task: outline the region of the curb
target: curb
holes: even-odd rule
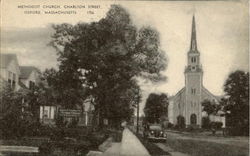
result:
[[[105,152],[109,147],[111,147],[113,140],[113,139],[114,138],[111,137],[107,138],[101,145],[100,144],[98,148],[101,152]]]
[[[114,138],[110,137],[106,139],[102,144],[98,146],[99,151],[89,151],[86,156],[98,156],[104,153],[107,149],[111,147],[113,140],[113,139]]]

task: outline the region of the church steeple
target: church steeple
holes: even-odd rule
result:
[[[200,53],[197,48],[196,30],[195,18],[194,14],[192,20],[191,40],[190,49],[187,54],[187,66],[185,70],[185,72],[202,72],[202,68],[200,62]]]
[[[196,32],[195,17],[193,14],[192,25],[191,39],[190,50],[190,51],[197,52],[198,52],[197,47]]]

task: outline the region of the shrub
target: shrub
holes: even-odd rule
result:
[[[221,129],[223,124],[224,123],[220,122],[216,121],[217,122],[212,122],[210,123],[210,127],[216,129]]]
[[[47,154],[51,153],[51,152],[53,148],[52,149],[52,144],[48,143],[43,143],[43,144],[39,146],[39,153],[43,154]]]
[[[185,131],[190,132],[194,131],[194,127],[190,125],[185,129]]]
[[[233,136],[249,136],[249,132],[247,130],[248,128],[241,126],[236,127],[235,125],[235,127],[231,127],[227,128],[228,135]]]
[[[66,122],[64,122],[64,120],[62,116],[57,116],[56,119],[55,123],[56,121],[56,126],[59,127],[65,127],[66,126]]]
[[[54,128],[51,133],[50,135],[50,139],[56,141],[63,139],[65,137],[65,133],[63,128]]]
[[[78,123],[78,120],[74,118],[73,119],[69,125],[68,127],[71,128],[76,128]]]
[[[0,127],[3,137],[8,139],[13,138],[19,138],[25,135],[27,128],[28,125],[20,118],[12,114],[8,114],[10,115],[6,115],[0,122]]]
[[[178,116],[177,119],[177,123],[176,128],[179,129],[184,129],[185,127],[185,118],[182,116]]]
[[[209,117],[203,117],[202,120],[202,128],[205,129],[210,129],[211,127],[210,126],[210,122]]]
[[[167,126],[169,128],[173,128],[175,126],[173,124],[169,122]]]

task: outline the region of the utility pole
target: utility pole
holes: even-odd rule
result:
[[[140,97],[138,95],[137,108],[137,127],[136,132],[138,136],[139,133],[139,99]]]

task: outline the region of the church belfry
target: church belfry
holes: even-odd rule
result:
[[[188,71],[197,72],[202,72],[202,68],[200,62],[200,52],[198,51],[197,44],[196,31],[195,16],[193,16],[192,22],[191,39],[189,53],[188,51],[187,64],[186,71],[184,72],[190,72]]]

